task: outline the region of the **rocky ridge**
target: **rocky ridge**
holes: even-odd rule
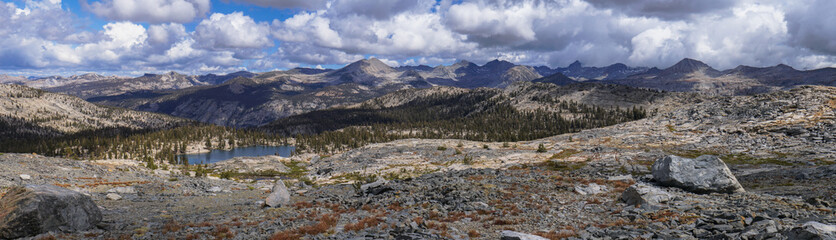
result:
[[[53,93],[18,85],[0,84],[0,117],[7,126],[4,130],[7,137],[11,137],[15,134],[22,134],[47,135],[73,133],[85,130],[93,130],[107,128],[154,129],[169,127],[189,123],[189,120],[169,116],[155,113],[141,112],[119,108],[99,106],[85,101],[76,97]]]

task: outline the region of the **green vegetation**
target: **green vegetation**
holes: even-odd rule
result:
[[[448,149],[444,146],[440,146],[436,149],[439,151],[444,151]]]
[[[470,156],[466,154],[463,158],[462,163],[462,164],[467,165],[472,165],[473,163],[473,158]]]
[[[291,170],[287,173],[286,173],[282,175],[286,177],[298,179],[304,176],[305,176],[308,171],[303,165],[302,167],[302,162],[295,161],[291,161],[291,162],[284,164]]]
[[[558,161],[550,160],[545,162],[545,167],[550,170],[555,171],[573,171],[578,170],[582,168],[588,164],[585,162],[572,162]]]
[[[538,145],[538,147],[537,152],[539,153],[543,153],[547,152],[547,150],[545,146],[542,143]]]
[[[776,158],[756,158],[750,155],[742,154],[741,152],[737,154],[732,154],[724,155],[720,157],[726,164],[738,165],[741,164],[751,164],[755,165],[768,164],[772,164],[784,166],[791,166],[795,164],[787,161],[780,160]]]
[[[554,160],[559,159],[564,159],[569,157],[573,155],[581,152],[581,151],[574,149],[565,149],[560,152],[556,153],[550,158]]]

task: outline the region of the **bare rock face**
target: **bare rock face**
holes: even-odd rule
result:
[[[705,155],[692,159],[670,155],[656,161],[652,166],[652,170],[653,178],[663,186],[667,186],[680,188],[684,190],[696,193],[709,193],[713,192],[726,193],[731,193],[746,192],[722,160],[716,156],[710,155]]]
[[[0,200],[0,239],[9,239],[33,236],[43,233],[53,231],[73,232],[91,229],[102,220],[102,214],[90,197],[64,188],[48,185],[29,185],[25,187],[18,187],[11,190]]]
[[[290,195],[284,183],[280,180],[278,180],[273,187],[272,192],[267,198],[264,205],[271,207],[278,207],[290,204]]]

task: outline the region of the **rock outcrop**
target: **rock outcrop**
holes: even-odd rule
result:
[[[706,155],[691,159],[670,155],[656,161],[652,166],[652,170],[653,178],[663,186],[667,186],[680,188],[684,190],[696,193],[709,193],[713,192],[726,193],[736,193],[745,191],[723,161],[716,156],[710,155]]]
[[[18,187],[11,190],[0,200],[0,239],[7,239],[34,236],[43,233],[53,231],[74,232],[88,230],[95,227],[102,219],[102,214],[91,198],[80,193],[56,186],[46,185],[29,185],[25,187]]]

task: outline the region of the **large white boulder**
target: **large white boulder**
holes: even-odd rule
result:
[[[277,180],[272,190],[272,192],[265,201],[265,205],[271,207],[278,207],[290,204],[290,195],[287,188],[282,180]]]

